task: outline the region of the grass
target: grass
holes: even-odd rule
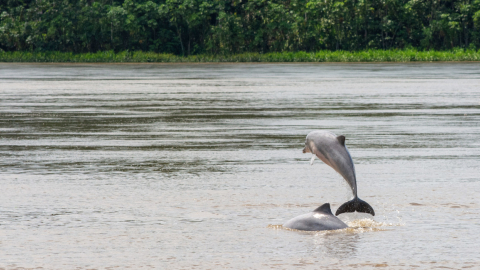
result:
[[[150,52],[134,51],[136,52],[125,51],[116,53],[112,51],[107,51],[91,53],[47,52],[10,52],[0,51],[0,62],[50,62],[97,63],[136,63],[153,62],[172,63],[221,62],[417,62],[446,61],[480,61],[480,51],[470,50],[456,49],[448,51],[418,51],[414,49],[408,49],[404,50],[369,50],[352,52],[346,51],[293,52],[251,53],[247,53],[228,55],[202,55],[180,56],[175,55]]]

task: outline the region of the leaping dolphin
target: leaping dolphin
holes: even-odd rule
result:
[[[342,135],[338,136],[333,133],[326,131],[312,131],[307,136],[303,153],[310,153],[314,154],[311,160],[312,165],[315,158],[315,156],[331,167],[345,179],[351,188],[354,196],[352,200],[341,205],[337,210],[335,214],[336,215],[347,212],[361,212],[368,213],[374,216],[375,214],[373,208],[366,202],[358,198],[357,193],[357,185],[354,164],[349,152],[345,144],[345,136]]]
[[[347,228],[348,226],[343,222],[332,214],[329,203],[326,203],[316,209],[312,212],[298,216],[288,221],[281,226],[292,229],[308,231],[313,231],[334,230]]]

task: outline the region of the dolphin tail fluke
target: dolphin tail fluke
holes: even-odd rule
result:
[[[372,207],[366,202],[362,200],[357,197],[352,200],[345,203],[340,206],[337,210],[335,214],[337,216],[340,214],[348,212],[361,212],[370,214],[374,217],[375,213]]]

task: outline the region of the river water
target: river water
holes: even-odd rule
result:
[[[34,268],[55,269],[294,269],[332,269],[385,267],[389,269],[480,268],[480,162],[480,65],[476,63],[417,63],[407,64],[126,64],[119,65],[55,64],[0,64],[0,269]],[[343,179],[332,169],[317,159],[311,167],[309,154],[301,154],[307,132],[320,129],[344,135],[356,166],[359,196],[375,209],[376,217],[357,213],[339,215],[351,228],[329,232],[305,233],[283,229],[280,225],[295,216],[309,212],[328,201],[334,211],[351,197],[351,192]]]

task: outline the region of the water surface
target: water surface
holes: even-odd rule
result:
[[[332,269],[385,267],[395,269],[470,268],[479,268],[480,195],[480,65],[475,63],[410,64],[146,64],[105,65],[63,64],[0,64],[0,176],[2,195],[0,199],[0,268],[91,269],[131,268],[183,269],[266,269]],[[356,167],[360,197],[372,205],[377,215],[349,214],[339,216],[353,228],[333,232],[303,233],[286,230],[279,226],[289,219],[312,210],[328,201],[334,210],[351,196],[348,186],[334,170],[318,161],[309,166],[310,154],[301,154],[306,134],[318,128],[345,136]]]

